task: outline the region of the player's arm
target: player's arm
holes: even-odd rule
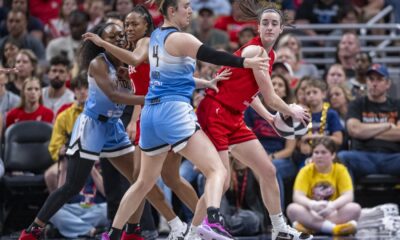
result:
[[[253,73],[262,95],[266,104],[273,109],[291,117],[292,113],[290,107],[276,94],[273,88],[269,72],[260,70],[253,69]],[[252,57],[260,55],[260,51],[263,57],[268,57],[268,56],[265,50],[258,46],[251,45],[245,48],[242,53],[242,57]]]
[[[362,123],[359,119],[353,118],[351,118],[347,120],[346,124],[348,132],[351,137],[363,140],[374,138],[374,137],[391,129],[393,124],[389,123]]]
[[[263,118],[268,122],[270,123],[273,122],[274,116],[273,114],[272,114],[266,109],[258,96],[257,95],[251,103],[250,106]]]
[[[133,94],[125,92],[118,91],[117,86],[113,80],[109,78],[108,67],[103,58],[98,57],[93,60],[92,61],[89,66],[89,75],[95,79],[96,83],[99,87],[109,99],[113,102],[121,104],[133,105],[137,105],[144,104],[144,96],[137,96]]]
[[[187,33],[178,32],[174,32],[168,36],[165,42],[165,46],[166,50],[170,55],[175,56],[188,56],[194,59],[214,64],[214,65],[227,66],[241,68],[247,68],[266,69],[268,64],[267,62],[267,58],[258,57],[257,55],[252,58],[247,58],[239,57],[229,53],[222,51],[218,51],[205,45],[192,35]]]
[[[271,79],[268,71],[265,71],[253,68],[252,70],[257,83],[259,87],[260,91],[264,98],[266,104],[271,108],[285,115],[290,116],[303,122],[304,125],[309,121],[310,117],[308,113],[301,106],[293,104],[290,106],[283,101],[275,92],[273,88]],[[251,45],[243,49],[242,56],[247,57],[261,56],[267,58],[269,58],[265,50],[259,46]]]
[[[211,80],[202,79],[194,77],[194,78],[196,89],[209,88],[210,88],[218,92],[218,90],[217,83],[222,80],[228,80],[230,76],[232,73],[230,69],[228,68],[227,68],[222,71],[222,72],[218,74]]]
[[[89,40],[98,46],[103,48],[119,59],[125,63],[133,66],[137,66],[148,59],[149,38],[145,37],[139,40],[135,49],[133,52],[127,50],[114,45],[102,39],[96,34],[88,32],[82,35],[84,41]]]

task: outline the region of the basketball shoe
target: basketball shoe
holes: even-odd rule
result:
[[[283,228],[279,229],[273,229],[272,232],[272,240],[309,240],[313,239],[313,235],[305,233],[300,232],[293,228],[287,225]]]
[[[223,226],[222,221],[219,221],[215,223],[210,223],[207,217],[199,227],[198,226],[197,233],[201,239],[206,240],[230,240],[234,239],[231,235]]]
[[[40,239],[41,236],[43,232],[43,229],[45,228],[35,227],[33,228],[32,228],[30,232],[27,232],[25,228],[21,233],[21,234],[18,239],[19,240],[36,240]]]

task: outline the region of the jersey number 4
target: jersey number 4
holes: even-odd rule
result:
[[[152,57],[157,59],[156,67],[160,66],[159,65],[159,60],[158,49],[158,45],[154,45],[153,48],[153,52]]]

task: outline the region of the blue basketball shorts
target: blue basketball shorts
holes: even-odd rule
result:
[[[180,101],[169,101],[153,104],[145,105],[141,112],[140,129],[140,136],[139,145],[143,152],[150,156],[153,156],[170,150],[171,148],[174,152],[178,152],[184,148],[187,144],[188,139],[198,130],[200,129],[196,116],[192,107],[189,103]]]
[[[88,116],[84,113],[80,114],[75,122],[68,148],[67,155],[73,155],[78,151],[81,158],[97,161],[101,157],[108,158],[112,158],[121,156],[134,151],[134,147],[131,142],[126,132],[122,122],[119,118],[111,118],[106,121],[101,121]]]

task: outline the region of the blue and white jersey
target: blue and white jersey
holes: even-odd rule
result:
[[[126,105],[122,104],[118,104],[111,101],[98,86],[94,78],[88,74],[88,81],[89,85],[88,90],[88,98],[85,104],[84,111],[86,113],[90,116],[97,115],[95,116],[102,115],[109,118],[118,118],[121,116]],[[121,92],[132,93],[132,86],[131,81],[122,79],[118,79],[116,70],[114,66],[106,56],[104,53],[99,54],[102,56],[107,64],[110,79],[112,79],[117,88]]]
[[[195,86],[193,76],[196,60],[189,57],[178,57],[170,55],[165,48],[165,40],[171,33],[179,31],[177,28],[171,27],[166,28],[157,28],[151,35],[149,46],[150,76],[150,84],[148,93],[145,98],[147,103],[145,104],[152,103],[181,100],[188,102],[190,102]],[[183,41],[182,44],[186,44]]]

